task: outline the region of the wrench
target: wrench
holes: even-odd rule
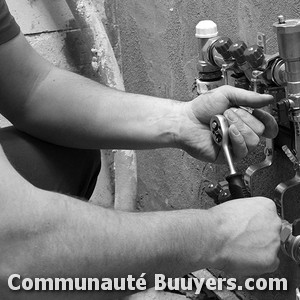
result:
[[[237,172],[235,168],[229,146],[229,139],[228,135],[229,129],[227,119],[222,115],[216,115],[211,118],[210,124],[210,128],[212,133],[212,136],[216,144],[222,147],[223,151],[229,167],[230,175],[226,177],[229,185],[229,190],[232,196],[232,199],[245,198],[251,196],[244,182],[243,175]]]

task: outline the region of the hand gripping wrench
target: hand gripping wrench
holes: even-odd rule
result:
[[[210,126],[213,138],[216,143],[223,148],[224,154],[228,163],[230,171],[230,175],[226,177],[229,185],[229,189],[233,199],[243,198],[250,197],[250,193],[247,188],[241,174],[237,173],[234,167],[232,158],[229,147],[228,130],[228,123],[225,117],[221,115],[217,115],[211,118]],[[281,246],[284,253],[291,258],[297,263],[300,264],[300,219],[296,219],[293,224],[292,224],[282,219],[282,228],[280,236],[281,238]],[[282,188],[277,190],[281,197],[283,197],[285,191],[291,187],[293,187],[295,179],[290,183],[286,184],[282,184]],[[276,201],[276,195],[275,198]]]
[[[237,172],[234,166],[232,157],[229,146],[228,125],[227,119],[222,115],[216,115],[211,118],[210,124],[210,128],[212,133],[212,136],[216,144],[222,147],[223,151],[229,167],[230,175],[226,177],[229,186],[229,190],[233,199],[244,198],[251,196],[244,182],[243,175]]]

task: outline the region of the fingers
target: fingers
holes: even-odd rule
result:
[[[244,137],[240,133],[234,124],[229,127],[229,137],[231,141],[232,147],[232,151],[235,158],[239,160],[247,156],[248,152],[248,148],[245,142]]]
[[[237,158],[241,158],[245,156],[245,153],[254,149],[258,144],[260,140],[260,136],[264,133],[264,125],[260,121],[255,119],[252,115],[247,112],[240,109],[230,109],[225,111],[224,115],[228,121],[229,126],[235,125],[230,131],[231,135],[230,135],[232,146],[234,152],[237,156]],[[239,132],[240,136],[237,134],[233,135],[235,130],[236,128],[236,133]],[[243,139],[244,143],[240,140]]]
[[[224,115],[228,121],[229,125],[229,131],[230,139],[232,143],[233,151],[236,158],[240,159],[246,156],[248,152],[253,150],[258,144],[262,135],[268,138],[273,138],[277,135],[278,131],[278,127],[276,122],[274,118],[269,114],[263,110],[255,109],[252,115],[245,110],[240,108],[232,108],[225,111]]]
[[[242,89],[238,88],[236,88],[226,85],[228,86],[223,86],[217,89],[219,93],[220,92],[226,96],[232,106],[246,106],[254,108],[258,108],[266,106],[274,102],[274,100],[273,96],[266,94],[260,94]]]

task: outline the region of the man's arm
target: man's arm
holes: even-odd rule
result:
[[[226,87],[221,91],[214,94],[201,96],[193,101],[186,103],[142,95],[130,94],[112,89],[70,72],[59,69],[47,62],[34,51],[23,36],[19,34],[16,38],[0,46],[0,63],[1,67],[0,80],[0,111],[19,129],[44,140],[65,146],[84,148],[110,148],[139,149],[165,147],[179,147],[185,149],[192,148],[191,153],[198,158],[212,161],[216,159],[216,150],[208,156],[207,149],[212,152],[211,138],[207,136],[208,122],[206,117],[218,113],[222,113],[233,105],[244,105],[259,107],[266,105],[272,101],[272,97],[260,95],[242,90],[233,92],[234,88]],[[248,114],[238,116],[241,124],[235,127],[240,136],[231,133],[231,140],[236,149],[235,153],[246,153],[249,147],[248,138],[255,136],[256,145],[265,128],[272,129],[276,128],[276,123],[269,114],[261,118],[255,118]],[[234,97],[235,92],[241,94],[236,104]],[[244,123],[247,124],[247,130],[239,130]],[[219,98],[219,102],[214,99],[214,95]],[[211,102],[214,109],[207,104]]]
[[[264,198],[243,199],[224,204],[207,211],[201,210],[189,210],[166,212],[138,213],[130,213],[113,211],[79,201],[70,197],[37,189],[24,180],[12,167],[1,149],[0,156],[1,179],[0,184],[0,281],[1,295],[6,299],[29,299],[40,299],[40,293],[32,294],[8,291],[7,280],[11,274],[19,274],[23,277],[55,278],[84,278],[88,277],[103,278],[127,277],[132,274],[136,279],[143,273],[147,274],[148,287],[152,286],[154,274],[164,274],[168,276],[178,277],[201,268],[212,267],[243,275],[258,274],[274,270],[278,265],[277,253],[279,246],[279,232],[281,224],[272,201]],[[99,299],[99,291],[92,295],[83,293],[77,295],[78,299]],[[48,299],[65,299],[65,294],[49,293]],[[111,300],[113,292],[106,294]],[[72,293],[73,300],[77,294]],[[47,299],[44,293],[42,299]]]

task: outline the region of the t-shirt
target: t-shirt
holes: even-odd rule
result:
[[[5,0],[0,0],[0,45],[10,40],[19,34],[20,30],[20,29],[15,20],[12,16],[9,11]]]

